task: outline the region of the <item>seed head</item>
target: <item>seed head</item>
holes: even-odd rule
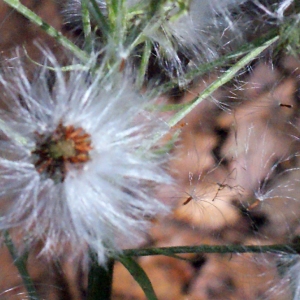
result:
[[[74,260],[83,255],[85,263],[89,248],[96,253],[101,264],[105,263],[107,256],[111,256],[124,247],[133,246],[142,239],[151,219],[159,213],[166,212],[166,207],[155,198],[155,187],[170,181],[168,176],[161,166],[163,159],[148,149],[154,135],[164,124],[144,110],[144,106],[150,104],[146,101],[146,95],[142,98],[132,90],[128,81],[119,73],[107,76],[99,71],[95,78],[82,71],[72,71],[67,74],[63,73],[52,56],[48,54],[55,66],[54,81],[50,88],[47,67],[43,68],[32,81],[28,79],[22,65],[17,65],[0,75],[0,79],[6,107],[5,111],[0,109],[0,127],[5,138],[0,143],[0,230],[16,228],[31,247],[42,240],[44,244],[42,251],[48,257],[66,255]],[[66,244],[71,251],[66,253]]]

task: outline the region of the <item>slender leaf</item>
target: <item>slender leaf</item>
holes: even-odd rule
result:
[[[260,46],[257,47],[251,51],[246,55],[242,58],[230,68],[221,76],[211,84],[201,93],[190,102],[182,107],[182,109],[169,119],[168,124],[170,128],[174,127],[178,123],[199,104],[205,99],[207,98],[220,87],[222,86],[234,78],[238,72],[246,66],[252,61],[256,58],[265,50],[273,44],[279,40],[279,36],[277,35],[266,42]],[[164,131],[155,134],[152,140],[151,145],[155,145],[166,133],[165,129]]]
[[[201,102],[219,88],[228,82],[243,68],[253,60],[271,45],[279,40],[279,36],[276,36],[259,47],[258,47],[251,51],[251,52],[241,59],[234,65],[229,69],[220,77],[205,89],[200,95],[195,98],[189,106],[186,106],[172,117],[168,122],[169,126],[172,127],[178,123],[181,120],[189,113]]]
[[[98,25],[101,30],[101,32],[106,38],[107,39],[110,33],[110,27],[106,17],[105,16],[102,12],[97,3],[96,0],[90,0],[92,6],[90,9],[93,16],[98,24]]]
[[[85,40],[85,50],[89,52],[92,50],[92,46],[91,29],[91,22],[89,10],[88,5],[89,1],[87,0],[81,0],[81,11],[83,28]]]
[[[143,290],[148,300],[157,300],[154,290],[150,281],[147,275],[143,269],[140,266],[133,258],[124,256],[122,256],[117,259],[127,268],[127,269],[140,286]]]
[[[145,77],[148,67],[150,57],[151,53],[152,46],[150,42],[149,41],[145,41],[144,48],[142,56],[138,74],[137,83],[138,87],[142,87],[143,83],[144,83]]]

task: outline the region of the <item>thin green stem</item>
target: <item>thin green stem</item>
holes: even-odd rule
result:
[[[141,61],[138,74],[137,83],[138,88],[141,88],[144,83],[145,79],[145,75],[146,75],[150,57],[151,53],[151,48],[152,46],[150,42],[149,41],[145,41],[143,53],[141,59]]]
[[[205,63],[201,64],[195,68],[194,68],[187,72],[184,76],[184,80],[187,85],[198,77],[203,75],[217,68],[227,66],[232,63],[233,60],[236,60],[244,55],[248,54],[251,51],[262,45],[263,43],[267,42],[278,35],[278,29],[272,29],[266,35],[257,38],[250,43],[244,44],[237,50],[228,54],[222,56],[210,62]],[[189,105],[189,103],[185,103],[183,104],[177,104],[163,105],[157,110],[162,111],[179,110],[184,107]],[[161,92],[165,93],[169,91],[176,86],[178,86],[178,81],[175,80],[171,81],[165,83],[159,86]]]
[[[11,238],[8,231],[4,231],[4,238],[5,244],[7,247],[9,251],[11,256],[12,256],[14,265],[16,266],[20,274],[23,281],[25,287],[28,293],[28,299],[31,300],[39,300],[36,290],[34,286],[34,283],[31,278],[27,270],[26,263],[27,259],[27,255],[18,256],[17,251]]]
[[[101,31],[106,38],[107,41],[110,33],[110,31],[111,29],[108,23],[107,19],[102,12],[97,3],[96,0],[90,0],[92,6],[91,8],[91,12],[96,20],[98,24],[99,28],[101,28]]]
[[[186,115],[192,111],[195,107],[219,88],[228,82],[233,79],[236,74],[264,51],[278,40],[280,36],[276,36],[271,39],[260,46],[254,49],[248,54],[241,59],[234,65],[229,69],[220,77],[206,88],[200,95],[193,99],[193,100],[189,106],[186,106],[177,113],[168,121],[168,125],[171,127],[175,126],[178,122],[182,120]]]
[[[89,10],[88,5],[88,0],[81,0],[81,11],[83,28],[85,40],[85,48],[88,52],[92,50],[92,46],[91,29],[91,22]]]
[[[6,3],[11,7],[31,21],[33,23],[40,27],[43,30],[50,36],[54,38],[60,44],[73,53],[80,59],[85,62],[89,59],[87,53],[83,51],[74,44],[53,27],[44,21],[37,15],[32,11],[22,4],[21,4],[19,0],[2,0]]]
[[[60,71],[65,72],[78,70],[83,71],[89,71],[90,69],[90,67],[86,65],[80,64],[73,64],[75,65],[71,65],[60,67]],[[26,49],[26,47],[23,47],[23,50],[26,57],[29,61],[38,66],[42,68],[45,68],[49,70],[56,71],[56,68],[54,67],[46,66],[38,62],[31,58]],[[1,119],[0,122],[0,129],[2,129],[1,124]]]
[[[207,98],[220,87],[227,83],[235,77],[237,73],[249,64],[253,60],[256,58],[264,51],[273,44],[279,40],[279,36],[277,35],[261,45],[255,48],[242,58],[230,68],[221,76],[211,84],[201,93],[190,102],[186,104],[172,117],[171,117],[167,123],[170,128],[174,127],[180,121],[198,105],[205,99]],[[155,144],[166,134],[166,130],[162,132],[156,133],[152,140],[151,145]]]
[[[110,259],[107,264],[107,267],[105,268],[99,265],[94,255],[91,255],[91,265],[88,277],[88,295],[87,300],[107,300],[111,299],[112,287],[113,270],[114,266],[114,260]]]
[[[133,249],[128,249],[123,251],[123,256],[143,256],[164,255],[168,256],[176,254],[197,253],[197,254],[216,253],[224,254],[227,253],[277,253],[296,254],[300,254],[300,244],[278,244],[276,245],[264,245],[260,246],[254,245],[209,245],[189,246],[167,247],[155,248]]]

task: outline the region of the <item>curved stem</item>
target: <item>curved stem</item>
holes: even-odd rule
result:
[[[91,27],[91,22],[89,10],[88,5],[88,0],[81,0],[81,11],[83,28],[85,40],[85,49],[88,53],[89,52],[92,50],[92,46]]]

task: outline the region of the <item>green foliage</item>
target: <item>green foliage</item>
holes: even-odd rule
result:
[[[143,290],[148,300],[157,300],[157,298],[154,291],[150,280],[145,272],[136,261],[132,258],[128,256],[120,256],[118,259],[130,273]]]

